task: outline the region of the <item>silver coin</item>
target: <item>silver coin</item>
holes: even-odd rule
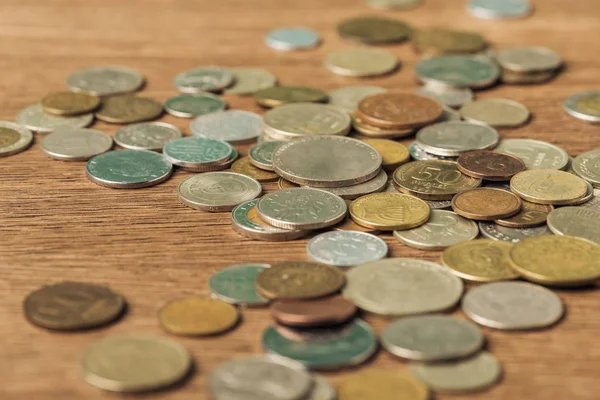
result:
[[[500,75],[500,69],[495,63],[487,58],[474,56],[462,55],[444,55],[421,60],[415,67],[415,71],[417,76],[422,82],[461,88],[461,87],[482,88],[491,85],[497,81]]]
[[[410,153],[413,159],[420,161],[427,160],[441,160],[456,161],[458,157],[440,156],[434,154],[428,153],[416,142],[412,142],[408,147]]]
[[[386,187],[388,180],[388,174],[382,169],[375,177],[365,182],[355,185],[337,188],[322,188],[322,189],[348,200],[352,200],[367,194],[381,192]]]
[[[376,236],[366,233],[355,231],[332,231],[320,234],[311,239],[307,245],[307,250],[308,258],[314,261],[334,266],[343,267],[349,267],[379,260],[386,257],[388,252],[388,246],[384,241]]]
[[[143,122],[125,126],[121,128],[115,133],[114,138],[115,142],[121,147],[134,150],[162,151],[163,147],[169,142],[182,137],[182,132],[177,128],[170,124],[162,122]]]
[[[363,183],[375,177],[380,172],[382,161],[380,153],[373,147],[361,141],[350,138],[334,136],[313,136],[292,141],[277,148],[273,155],[273,166],[276,173],[288,181],[313,187],[341,187]]]
[[[40,133],[49,133],[59,129],[74,129],[87,127],[91,124],[94,118],[93,113],[84,114],[76,116],[66,117],[47,114],[44,111],[41,104],[36,104],[23,109],[17,114],[16,119],[17,123],[33,131]]]
[[[467,6],[467,11],[473,16],[482,19],[503,19],[522,18],[527,16],[531,13],[533,9],[529,0],[470,0]]]
[[[339,222],[346,216],[347,206],[344,200],[340,197],[320,189],[306,188],[294,188],[276,191],[263,196],[258,203],[257,210],[261,219],[274,226],[285,229],[291,229],[310,230],[323,228],[334,225]]]
[[[446,106],[444,106],[443,109],[442,117],[440,118],[438,122],[455,121],[460,121],[462,117],[461,116],[457,111]]]
[[[421,95],[433,98],[442,104],[449,107],[460,107],[472,101],[474,97],[473,91],[468,88],[454,88],[432,84],[428,84],[416,90],[416,92]]]
[[[370,95],[379,94],[387,92],[387,89],[377,86],[347,86],[333,91],[328,94],[329,98],[329,104],[343,109],[352,115],[356,110],[359,102]]]
[[[90,129],[69,129],[65,130],[57,130],[43,138],[40,145],[41,149],[51,158],[66,161],[80,161],[87,160],[99,154],[109,151],[113,145],[113,139],[105,133],[98,130]]]
[[[319,34],[312,29],[301,27],[287,27],[273,30],[268,33],[265,39],[267,46],[275,50],[286,51],[308,49],[318,46],[321,40]]]
[[[579,207],[588,208],[600,211],[600,189],[594,189],[592,198],[589,201],[579,205]]]
[[[258,68],[245,68],[243,67],[239,68],[227,68],[234,76],[234,84],[225,90],[225,94],[246,95],[251,95],[261,90],[275,86],[277,83],[277,78],[271,72]]]
[[[174,86],[182,93],[197,94],[207,91],[212,92],[220,91],[231,85],[234,81],[234,77],[232,73],[226,69],[218,67],[210,66],[208,67],[201,67],[186,71],[176,76],[173,81]]]
[[[506,153],[520,158],[525,164],[528,169],[549,169],[562,170],[566,168],[569,162],[569,157],[565,150],[552,144],[541,141],[528,139],[502,139],[494,151]]]
[[[395,238],[407,245],[414,248],[426,250],[441,250],[459,243],[475,239],[479,234],[479,229],[477,225],[474,221],[464,218],[451,211],[440,210],[432,209],[428,223],[416,228],[402,231],[394,231]]]
[[[144,77],[137,71],[128,67],[118,66],[97,66],[83,69],[75,72],[68,77],[66,83],[70,90],[77,92],[83,92],[99,96],[105,96],[131,92],[138,90],[144,84]]]
[[[600,123],[600,91],[586,91],[571,96],[566,99],[563,105],[565,112],[574,117],[592,123]]]
[[[259,295],[256,289],[256,276],[265,269],[271,266],[268,264],[242,264],[228,267],[217,272],[210,277],[208,285],[211,292],[212,297],[231,304],[251,306],[260,306],[268,304],[269,300]]]
[[[269,130],[269,135],[280,135],[281,139],[277,140],[287,140],[307,135],[337,135],[341,136],[345,135],[350,131],[351,125],[351,119],[348,113],[339,108],[330,105],[310,103],[294,103],[281,106],[270,110],[264,114],[265,130]]]
[[[474,101],[464,105],[461,109],[460,113],[463,119],[469,122],[488,125],[497,128],[514,128],[519,127],[527,123],[530,119],[531,115],[529,110],[524,105],[513,100],[496,98],[488,98]]]
[[[436,392],[461,392],[478,391],[489,387],[499,382],[502,376],[502,367],[498,360],[489,352],[483,351],[469,358],[436,363],[416,362],[409,363],[409,370],[421,381],[432,390]]]
[[[311,394],[304,400],[336,400],[337,394],[335,388],[323,377],[317,374],[313,374],[314,385]]]
[[[263,142],[256,145],[249,150],[248,155],[252,164],[257,167],[266,170],[273,171],[273,153],[277,148],[286,143],[283,141],[269,141],[267,142]]]
[[[424,0],[366,0],[367,4],[374,8],[383,9],[398,9],[413,8],[418,6],[422,4]]]
[[[452,121],[448,122],[443,122],[428,126],[419,130],[416,136],[416,142],[425,152],[441,156],[458,156],[469,151],[489,149],[496,147],[500,138],[498,132],[491,127],[467,122]]]
[[[530,228],[514,228],[502,226],[491,222],[479,222],[478,224],[481,234],[487,238],[494,240],[504,241],[512,243],[516,243],[526,238],[550,234],[551,232],[546,225]]]
[[[444,315],[431,315],[427,316],[418,316],[403,318],[392,323],[383,330],[380,336],[380,340],[383,347],[392,354],[402,358],[421,361],[442,361],[465,357],[476,353],[483,347],[485,340],[483,333],[477,326],[467,321]]]
[[[462,280],[458,278],[447,269],[438,264],[421,260],[406,258],[390,258],[364,264],[353,268],[346,272],[347,283],[343,291],[343,296],[354,302],[358,307],[366,311],[382,315],[400,316],[441,311],[453,307],[459,300],[462,295],[463,289]]]
[[[214,212],[225,211],[230,211],[240,204],[256,198],[262,193],[262,187],[259,182],[252,178],[245,175],[228,172],[209,172],[207,173],[194,175],[180,183],[177,190],[179,199],[184,205],[196,209]]]
[[[207,385],[210,393],[214,400],[300,400],[310,393],[313,384],[313,380],[310,374],[302,364],[287,358],[274,355],[262,355],[235,359],[226,362],[220,365],[209,374]]]
[[[233,147],[228,143],[220,140],[198,137],[183,137],[185,138],[176,139],[169,142],[164,146],[163,151],[165,158],[174,165],[186,168],[199,170],[203,167],[208,167],[221,164],[230,158],[233,152]]]
[[[237,144],[247,143],[255,140],[260,136],[263,131],[263,120],[261,116],[252,112],[237,110],[228,110],[199,116],[190,123],[190,128],[194,136],[211,138],[226,141],[230,143]]]
[[[259,200],[255,199],[238,205],[232,212],[232,226],[235,231],[251,239],[267,241],[288,241],[303,237],[307,235],[309,231],[299,230],[294,230],[278,228],[268,224],[261,220],[257,213],[256,206]]]
[[[555,324],[562,316],[564,312],[563,303],[555,293],[541,286],[523,282],[509,281],[511,282],[497,282],[482,285],[469,290],[462,300],[462,308],[466,315],[478,324],[492,328],[506,330],[520,330],[544,328]]]
[[[515,48],[509,48],[498,52],[496,59],[501,66],[505,69],[521,73],[527,73],[544,72],[554,70],[560,68],[562,61],[559,55],[555,52],[547,48],[541,47],[519,47]]]
[[[31,144],[33,140],[33,135],[30,130],[16,123],[4,121],[0,121],[0,157],[4,157],[19,153],[27,149]]]
[[[578,156],[573,160],[572,165],[573,170],[578,176],[594,185],[600,185],[600,150],[596,149],[582,154]]]
[[[591,208],[573,207],[563,207],[553,210],[548,216],[547,224],[550,230],[557,235],[564,235],[580,237],[594,242],[600,244],[600,212]]]
[[[164,104],[165,111],[174,116],[184,118],[192,118],[214,112],[221,111],[227,108],[227,104],[224,100],[217,96],[209,93],[193,94],[185,94],[169,98]]]

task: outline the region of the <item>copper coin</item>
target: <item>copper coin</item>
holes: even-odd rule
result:
[[[526,169],[524,162],[517,157],[508,154],[492,151],[483,150],[470,152],[461,155],[458,159],[458,169],[463,173],[472,177],[492,181],[506,181],[518,173]]]
[[[520,228],[520,229],[533,227],[545,224],[549,214],[554,208],[552,205],[538,204],[522,200],[522,207],[518,214],[511,217],[500,219],[495,221],[496,224],[503,226],[515,228]]]
[[[341,296],[335,296],[322,299],[307,301],[276,301],[271,308],[271,312],[274,320],[280,324],[297,327],[319,327],[339,324],[346,321],[356,314],[357,309],[355,305]]]
[[[357,117],[368,124],[383,128],[400,129],[418,128],[436,121],[440,119],[444,110],[442,105],[432,98],[408,93],[385,93],[368,96],[359,103],[356,113]]]
[[[502,189],[488,188],[476,188],[463,191],[454,196],[452,200],[452,208],[458,214],[468,219],[487,221],[511,217],[518,213],[521,209],[522,203],[521,199],[513,193]]]

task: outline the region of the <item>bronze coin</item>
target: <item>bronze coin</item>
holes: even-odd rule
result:
[[[362,100],[359,104],[355,115],[361,120],[368,124],[383,128],[396,129],[402,129],[417,128],[434,122],[440,119],[444,110],[442,105],[435,100],[427,97],[408,93],[383,93],[369,96]]]
[[[99,97],[87,93],[65,92],[54,92],[56,93],[51,93],[42,99],[41,104],[45,112],[56,115],[69,116],[82,114],[94,111],[100,105],[100,101]]]
[[[26,318],[34,324],[44,328],[58,330],[72,330],[87,329],[104,325],[115,320],[123,311],[125,303],[124,297],[105,286],[75,282],[64,282],[43,287],[29,294],[26,298],[23,305]]]
[[[271,312],[275,321],[284,325],[298,327],[320,327],[334,325],[342,323],[354,316],[357,310],[355,305],[341,296],[335,296],[326,298],[308,301],[278,301],[273,304],[271,308]]]
[[[135,95],[124,95],[114,96],[103,99],[100,107],[96,113],[96,118],[103,121],[111,123],[124,124],[147,121],[159,118],[163,111],[163,105],[152,98],[133,96]]]
[[[518,214],[511,217],[500,219],[495,221],[496,224],[503,226],[515,228],[529,228],[545,224],[549,214],[554,208],[552,205],[538,204],[522,200],[522,207]]]
[[[513,193],[502,189],[488,188],[485,187],[466,190],[455,195],[452,201],[452,209],[458,214],[468,219],[487,221],[511,217],[515,215],[520,211],[522,204],[521,199]]]
[[[459,170],[466,175],[476,178],[492,181],[508,181],[513,176],[526,169],[524,162],[517,157],[508,154],[492,151],[475,151],[463,154],[457,160]]]

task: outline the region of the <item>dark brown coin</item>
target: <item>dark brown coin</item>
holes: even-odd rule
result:
[[[106,286],[74,282],[64,282],[43,287],[29,294],[23,304],[25,315],[28,320],[34,324],[44,328],[58,330],[75,330],[92,328],[104,325],[114,320],[123,312],[125,301],[123,297]]]
[[[143,97],[139,97],[132,95],[120,95],[110,97],[103,99],[100,107],[96,113],[96,118],[105,122],[123,124],[146,121],[152,120],[157,118],[162,114],[163,110],[162,104],[151,98]]]
[[[390,43],[404,41],[410,36],[412,29],[404,22],[388,18],[374,17],[361,17],[355,19],[344,21],[338,25],[337,30],[340,36],[345,39],[363,43],[374,44]]]
[[[516,195],[511,192],[502,189],[488,188],[476,188],[463,191],[454,196],[452,200],[452,208],[458,214],[468,219],[487,221],[511,217],[515,215],[520,211],[522,203],[521,199]]]
[[[444,111],[442,105],[435,100],[430,98],[414,94],[404,93],[385,93],[370,96],[362,100],[359,104],[356,113],[357,117],[368,124],[383,128],[398,129],[402,129],[417,128],[434,122],[440,119]]]
[[[537,204],[522,200],[522,207],[518,214],[511,217],[497,220],[495,222],[496,224],[508,227],[517,228],[526,228],[533,227],[545,224],[549,213],[555,208],[551,205],[541,204]]]
[[[508,154],[492,151],[484,151],[475,151],[463,154],[457,160],[459,170],[466,175],[477,178],[492,181],[508,181],[513,176],[526,169],[524,162],[520,159],[514,156]]]
[[[273,304],[271,308],[271,312],[275,321],[284,325],[298,327],[321,327],[339,324],[346,321],[356,314],[357,309],[355,305],[341,296],[336,296],[332,297],[308,301],[278,301]]]

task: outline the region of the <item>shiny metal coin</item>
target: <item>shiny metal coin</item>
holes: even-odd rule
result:
[[[387,244],[381,239],[376,236],[366,233],[355,231],[332,231],[320,234],[311,239],[307,245],[307,250],[308,258],[314,261],[334,266],[343,267],[348,267],[363,264],[367,262],[377,261],[387,256],[388,250]]]
[[[325,57],[324,64],[327,69],[336,74],[344,76],[361,77],[384,75],[392,72],[398,68],[399,62],[396,55],[386,50],[373,48],[351,48],[339,50],[330,53]]]
[[[600,150],[596,149],[582,154],[578,156],[573,160],[572,165],[572,169],[578,176],[594,185],[600,185]]]
[[[480,222],[478,224],[481,234],[487,238],[494,240],[499,240],[512,243],[516,243],[526,238],[550,234],[551,232],[546,225],[530,228],[514,228],[502,226],[492,222]]]
[[[498,132],[491,127],[467,122],[451,121],[434,124],[421,129],[417,134],[416,138],[416,142],[425,152],[441,156],[459,156],[460,154],[476,150],[481,150],[490,149],[496,147],[500,138]]]
[[[427,160],[439,160],[456,161],[458,157],[443,156],[439,156],[434,154],[428,153],[416,142],[412,142],[408,147],[410,153],[413,159],[418,161]]]
[[[530,119],[530,111],[523,105],[513,100],[499,99],[487,99],[477,100],[464,105],[460,111],[462,118],[469,122],[488,125],[497,128],[515,128],[526,124]]]
[[[460,55],[444,55],[421,60],[415,67],[415,73],[420,80],[425,83],[431,83],[460,88],[468,87],[473,88],[481,88],[489,86],[496,82],[500,75],[500,70],[494,62],[486,58],[474,56]]]
[[[528,139],[502,139],[494,151],[510,154],[521,159],[529,170],[534,169],[553,169],[560,170],[565,169],[569,162],[569,157],[565,150],[552,144],[541,141]]]
[[[234,76],[234,84],[223,91],[227,94],[240,95],[251,95],[261,90],[275,86],[277,83],[277,78],[271,72],[258,68],[247,68],[241,67],[237,68],[227,68]]]
[[[416,90],[416,93],[433,98],[442,104],[449,107],[460,107],[472,101],[474,97],[474,94],[472,90],[468,88],[455,88],[433,84],[428,84]]]
[[[176,127],[170,124],[162,122],[143,122],[125,126],[121,128],[115,133],[114,138],[115,142],[120,146],[127,149],[136,150],[162,151],[163,147],[171,141],[182,137],[182,132]]]
[[[220,164],[229,159],[233,152],[233,148],[229,143],[219,140],[200,137],[183,137],[185,138],[176,139],[169,142],[163,147],[163,153],[166,160],[173,164],[184,168],[199,169]]]
[[[68,77],[66,83],[71,91],[88,93],[94,95],[105,96],[132,92],[139,89],[144,83],[144,77],[137,71],[128,67],[118,66],[98,66],[83,69],[75,72]]]
[[[17,123],[33,131],[44,134],[52,132],[59,129],[74,129],[87,127],[94,121],[94,114],[91,113],[68,117],[58,116],[45,113],[41,105],[40,104],[36,104],[23,109],[17,114],[16,119]]]
[[[165,103],[165,111],[174,116],[185,118],[193,118],[202,115],[223,110],[227,107],[227,103],[219,97],[213,94],[205,93],[206,94],[186,95],[181,95],[169,98]]]
[[[586,91],[571,96],[566,99],[563,105],[565,112],[574,117],[592,123],[600,123],[600,91]]]
[[[555,70],[561,67],[562,61],[559,55],[550,49],[542,47],[518,47],[501,50],[497,55],[496,59],[503,69],[518,73],[540,73]]]
[[[329,104],[343,109],[352,114],[355,112],[359,102],[370,95],[379,94],[387,92],[387,89],[376,86],[348,86],[329,92]]]
[[[68,130],[57,130],[44,137],[40,145],[41,149],[51,158],[64,161],[83,161],[102,153],[109,151],[113,145],[113,139],[105,133],[98,130],[88,129],[70,129]]]
[[[270,301],[264,298],[259,295],[256,289],[256,276],[265,269],[271,266],[267,264],[242,264],[228,267],[217,272],[210,277],[208,284],[212,297],[230,304],[253,306],[260,306],[268,304]]]
[[[256,145],[249,150],[248,155],[251,163],[258,168],[269,171],[273,171],[273,154],[276,149],[287,142],[281,141],[270,141],[268,142],[263,142]]]
[[[355,185],[337,188],[322,188],[322,189],[348,200],[352,200],[367,194],[381,192],[387,186],[388,177],[387,173],[382,169],[375,177],[365,182]]]
[[[554,210],[549,214],[547,223],[549,228],[554,234],[564,236],[564,235],[580,237],[594,242],[600,244],[600,212],[590,208],[574,207],[562,207]]]
[[[256,207],[259,200],[255,199],[238,205],[232,212],[232,226],[235,231],[251,239],[267,241],[288,241],[303,237],[307,235],[309,231],[301,230],[294,230],[278,228],[263,221],[258,215]]]
[[[222,140],[234,144],[241,144],[251,142],[257,139],[263,131],[263,120],[261,116],[252,112],[237,110],[231,110],[212,113],[197,117],[190,124],[190,128],[193,135],[203,137]]]
[[[0,121],[0,157],[4,157],[19,153],[27,149],[31,144],[33,140],[33,135],[30,130],[16,123],[4,121]]]
[[[468,12],[473,16],[482,19],[505,19],[522,18],[530,15],[533,10],[533,8],[529,0],[470,0],[466,7]]]
[[[349,115],[344,111],[336,107],[322,104],[306,103],[295,103],[286,105],[270,110],[264,114],[265,131],[269,131],[270,136],[276,135],[275,140],[289,140],[308,135],[336,135],[341,136],[345,135],[350,131],[351,125],[351,120]]]
[[[275,50],[284,51],[300,50],[313,48],[318,46],[321,40],[319,34],[312,29],[301,27],[287,27],[273,30],[268,33],[265,39],[267,46]]]
[[[197,94],[207,91],[212,92],[220,91],[231,85],[234,81],[234,77],[232,73],[226,69],[212,66],[213,67],[201,67],[186,71],[176,76],[173,81],[174,86],[182,93]]]

